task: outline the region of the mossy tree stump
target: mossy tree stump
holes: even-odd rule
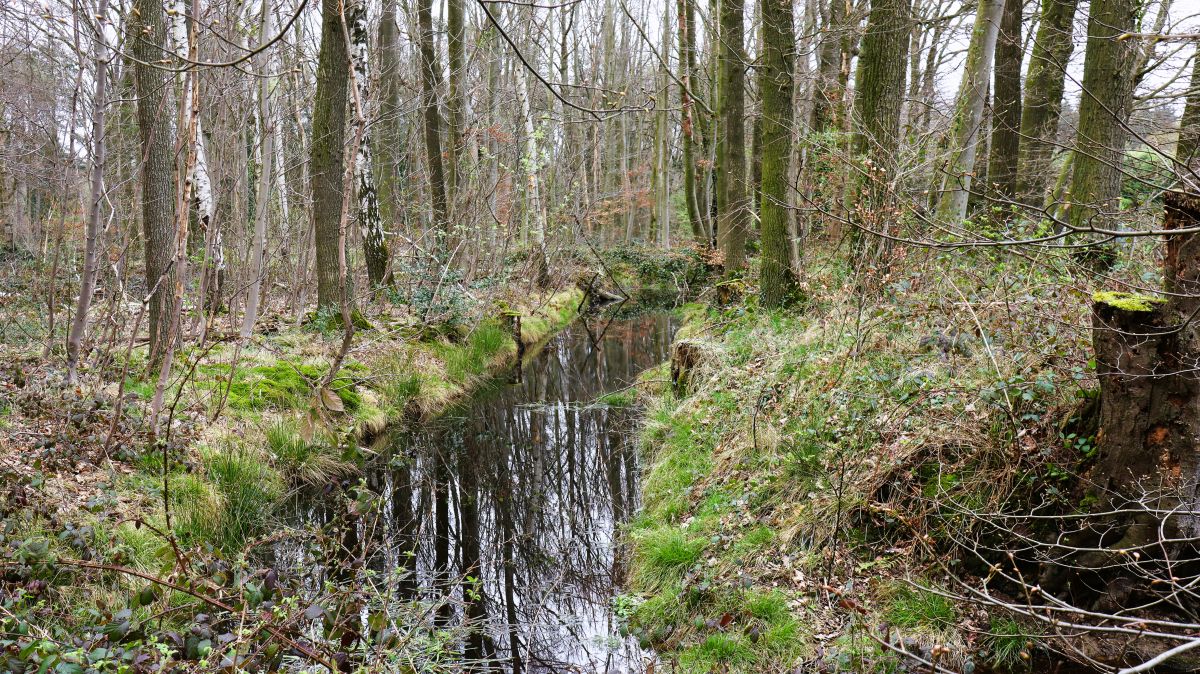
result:
[[[1147,512],[1126,517],[1101,541],[1104,548],[1114,554],[1153,544],[1153,549],[1141,550],[1142,556],[1160,554],[1178,558],[1195,551],[1195,544],[1171,543],[1170,539],[1200,538],[1200,332],[1197,325],[1200,307],[1200,241],[1194,233],[1167,236],[1165,273],[1166,298],[1111,292],[1096,293],[1093,309],[1093,342],[1101,394],[1097,463],[1089,476],[1105,508],[1147,508]],[[1200,226],[1200,200],[1193,195],[1171,194],[1166,197],[1165,229],[1185,229]],[[1094,553],[1079,561],[1092,568],[1113,563],[1110,553]],[[1175,512],[1164,520],[1155,510]]]

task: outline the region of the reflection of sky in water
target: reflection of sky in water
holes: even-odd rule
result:
[[[514,640],[525,671],[641,671],[637,644],[619,637],[610,602],[619,568],[614,558],[614,528],[636,502],[636,461],[630,435],[633,419],[626,411],[590,404],[596,397],[630,385],[640,372],[667,359],[673,323],[665,313],[614,321],[596,319],[569,328],[528,359],[517,381],[501,381],[397,448],[413,458],[415,487],[410,494],[418,528],[417,575],[421,591],[432,597],[436,586],[437,510],[444,499],[449,520],[444,535],[451,576],[457,579],[469,565],[470,549],[478,546],[483,610],[488,638],[482,646],[485,657],[508,661]],[[449,463],[447,484],[440,492],[435,488],[436,456]],[[379,481],[391,485],[404,479],[393,474]],[[468,494],[477,492],[474,518]],[[516,618],[516,631],[509,630],[510,615]]]

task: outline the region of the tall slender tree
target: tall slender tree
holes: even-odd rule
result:
[[[966,216],[969,197],[972,189],[977,152],[982,133],[981,129],[1004,0],[980,0],[972,33],[952,121],[942,183],[936,215],[940,222],[948,224],[960,224]]]
[[[258,55],[256,62],[259,71],[258,114],[261,139],[258,184],[255,207],[253,239],[251,245],[251,281],[249,286],[240,334],[243,339],[249,337],[257,320],[263,277],[265,273],[265,256],[268,221],[272,202],[270,197],[275,178],[276,132],[275,125],[279,123],[274,92],[275,84],[270,74],[271,59],[269,51],[265,50]],[[273,33],[273,10],[270,3],[264,1],[260,18],[260,40],[266,40]]]
[[[447,119],[448,133],[448,140],[446,188],[451,210],[461,180],[459,163],[461,159],[465,101],[464,90],[464,80],[466,76],[465,19],[464,0],[448,0],[446,5],[448,70]]]
[[[747,159],[745,151],[745,67],[744,40],[744,0],[723,0],[720,4],[720,31],[718,51],[721,124],[717,150],[718,242],[724,255],[726,273],[741,271],[745,261],[745,243],[748,233],[751,213],[747,188]]]
[[[1061,112],[1067,65],[1074,48],[1072,29],[1078,0],[1042,0],[1041,14],[1025,80],[1025,91],[1021,111],[1020,135],[1021,139],[1018,163],[1017,194],[1024,203],[1040,207],[1051,180],[1050,163],[1056,148],[1055,143]]]
[[[98,262],[98,247],[101,230],[101,207],[104,196],[104,168],[106,157],[106,114],[108,103],[108,77],[109,55],[107,42],[108,0],[99,0],[95,14],[97,24],[92,49],[92,60],[94,65],[92,107],[91,164],[83,272],[81,278],[79,295],[67,342],[68,382],[75,382],[82,345],[87,327],[88,315],[95,290]]]
[[[438,92],[441,87],[441,71],[435,47],[432,14],[432,0],[419,0],[417,12],[419,37],[421,86],[425,151],[433,211],[435,234],[439,243],[438,254],[444,257],[449,255],[450,241],[448,203],[442,148],[442,118],[440,113]]]
[[[401,218],[400,187],[405,177],[402,170],[404,152],[402,137],[403,119],[401,107],[402,78],[397,10],[397,0],[384,0],[377,35],[379,94],[377,120],[379,146],[376,155],[376,165],[379,207],[381,218],[388,228],[395,228]]]
[[[134,82],[137,99],[137,123],[143,160],[141,168],[141,211],[144,240],[146,284],[149,294],[148,310],[150,370],[157,368],[165,353],[170,322],[174,313],[173,293],[174,281],[173,263],[176,219],[176,202],[173,113],[174,109],[173,83],[170,72],[158,65],[172,56],[168,44],[166,12],[160,0],[136,0],[129,23],[134,61]]]
[[[679,57],[677,61],[680,84],[680,99],[682,168],[685,204],[694,240],[703,245],[708,245],[710,238],[706,230],[706,222],[702,215],[697,183],[696,146],[696,127],[693,117],[693,104],[691,93],[695,61],[694,12],[694,0],[676,0]]]
[[[992,111],[992,129],[989,149],[987,174],[989,193],[997,199],[1006,200],[1016,196],[1017,169],[1021,140],[1020,134],[1022,97],[1021,84],[1021,69],[1023,57],[1022,29],[1022,17],[1024,0],[1005,0],[996,44]]]
[[[344,188],[344,156],[346,113],[348,100],[349,60],[347,39],[343,23],[341,0],[322,0],[322,30],[316,77],[316,91],[313,104],[309,167],[312,190],[312,210],[316,247],[316,267],[318,286],[318,307],[324,311],[339,311],[348,288],[344,287],[339,265],[339,234]]]
[[[373,138],[369,125],[364,125],[355,159],[354,176],[358,201],[357,217],[368,275],[368,280],[372,288],[389,284],[388,271],[389,253],[381,221],[378,196],[373,173],[374,163],[372,158]],[[367,6],[365,0],[351,0],[346,7],[346,25],[350,39],[350,56],[354,73],[355,98],[354,103],[356,114],[366,115],[370,97],[370,85]]]
[[[761,226],[762,257],[761,262],[761,292],[764,306],[779,307],[787,301],[794,287],[788,238],[788,215],[789,171],[791,160],[791,130],[794,117],[794,66],[793,51],[796,40],[793,22],[792,0],[762,0],[762,38],[763,60],[760,82],[762,102],[762,178],[759,210]]]

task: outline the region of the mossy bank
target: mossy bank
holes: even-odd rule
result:
[[[675,361],[645,379],[675,382],[642,387],[642,510],[623,532],[629,561],[626,593],[617,599],[625,629],[657,654],[660,671],[701,672],[837,671],[890,673],[911,665],[882,642],[902,644],[913,652],[964,668],[1018,669],[1042,657],[1038,628],[999,611],[984,611],[954,600],[955,574],[966,571],[951,552],[956,531],[971,529],[951,505],[989,506],[1015,492],[1067,499],[1070,469],[1088,460],[1094,439],[1064,425],[1092,393],[1087,334],[1060,326],[1085,325],[1091,292],[1086,287],[1062,292],[1066,271],[999,263],[981,280],[979,270],[996,261],[985,255],[972,260],[930,256],[942,274],[896,273],[873,285],[854,282],[854,272],[841,263],[814,259],[801,291],[820,301],[782,311],[763,311],[751,295],[724,306],[690,305],[675,347]]]
[[[214,559],[236,559],[253,554],[283,529],[282,507],[298,489],[335,487],[354,480],[364,462],[384,450],[374,446],[386,428],[429,419],[517,360],[520,347],[542,341],[574,319],[585,297],[573,288],[493,311],[472,325],[447,331],[417,331],[407,325],[389,326],[376,317],[370,330],[360,331],[342,369],[324,394],[314,388],[325,374],[337,336],[297,327],[280,330],[243,343],[181,353],[178,378],[167,391],[168,413],[189,421],[173,425],[166,443],[136,454],[131,447],[115,446],[108,474],[96,475],[81,497],[48,506],[13,510],[5,520],[4,538],[31,577],[46,576],[49,583],[11,607],[50,600],[58,620],[109,621],[120,606],[136,607],[140,579],[121,573],[92,576],[82,584],[71,580],[55,562],[101,555],[104,563],[166,577],[195,549]],[[141,415],[145,407],[136,399],[152,396],[153,385],[131,377],[125,383],[127,415]],[[171,616],[181,617],[205,608],[182,595],[171,601]],[[512,316],[520,316],[521,334],[514,335]],[[29,491],[44,486],[35,475]]]

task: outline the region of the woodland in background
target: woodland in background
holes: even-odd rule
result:
[[[1078,416],[1091,420],[1086,471],[1096,489],[1054,518],[1095,515],[1093,525],[1064,524],[1054,541],[1000,516],[959,547],[978,555],[974,572],[1007,583],[1016,600],[965,590],[955,596],[1099,640],[1057,647],[1093,664],[1132,673],[1200,653],[1200,447],[1200,336],[1194,320],[1200,305],[1200,50],[1200,9],[1183,0],[762,0],[570,0],[560,3],[512,1],[220,0],[13,0],[0,8],[0,319],[5,395],[0,412],[15,417],[19,390],[38,384],[41,421],[0,426],[15,482],[62,425],[93,463],[161,453],[163,476],[224,412],[243,349],[288,353],[271,338],[307,334],[299,350],[323,363],[301,374],[295,397],[314,397],[311,425],[334,428],[358,408],[339,382],[362,377],[362,362],[400,342],[474,344],[470,326],[490,319],[512,321],[515,349],[524,349],[521,310],[548,326],[569,313],[564,288],[602,297],[628,296],[620,279],[638,278],[710,303],[801,316],[825,302],[856,327],[870,324],[888,294],[914,276],[983,279],[966,294],[951,280],[929,304],[967,307],[973,324],[919,337],[949,360],[970,332],[998,373],[1010,347],[993,344],[977,291],[999,277],[1029,291],[1005,298],[1005,311],[1075,305],[1073,350],[1046,354],[1042,364],[1081,363],[1099,392]],[[307,643],[292,627],[259,629],[292,655],[344,670],[349,628],[332,618],[325,645]],[[231,353],[225,398],[197,412],[184,394],[208,354]],[[14,541],[8,583],[39,595],[27,549]],[[482,377],[494,353],[481,351],[453,385]],[[884,636],[885,647],[939,670],[938,652],[910,653]],[[1112,638],[1150,634],[1109,661]],[[216,611],[238,608],[210,587],[199,591]],[[1022,425],[1011,398],[996,424]],[[172,543],[179,569],[198,562]],[[127,388],[143,392],[125,414]],[[851,271],[830,285],[830,267]]]

